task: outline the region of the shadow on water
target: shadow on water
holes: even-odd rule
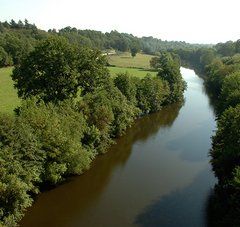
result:
[[[128,140],[129,136],[131,141],[127,141],[127,143],[133,145],[135,142],[140,141],[145,141],[150,138],[149,137],[154,135],[158,132],[160,128],[167,128],[171,127],[178,115],[183,103],[178,103],[170,105],[164,108],[160,111],[159,112],[144,116],[143,118],[137,120],[135,124],[129,129],[127,131],[125,136],[120,138],[120,140],[124,140]],[[118,142],[119,140],[117,140],[117,144]]]
[[[43,193],[39,196],[34,204],[28,211],[19,226],[31,227],[54,226],[62,227],[60,226],[71,226],[75,219],[79,219],[87,210],[96,205],[98,201],[101,197],[112,176],[118,167],[123,166],[129,158],[132,150],[132,147],[136,141],[144,141],[158,132],[160,128],[167,128],[171,126],[178,115],[182,104],[175,104],[164,108],[159,112],[144,117],[136,121],[136,122],[132,127],[127,130],[126,134],[116,140],[116,144],[111,147],[106,155],[99,156],[94,162],[90,170],[78,177],[74,177],[64,184],[49,191]]]
[[[209,88],[208,87],[206,83],[207,82],[204,82],[203,91],[208,97],[209,104],[211,107],[213,111],[215,116],[217,116],[219,112],[219,109],[220,101],[218,97],[212,93],[211,89]]]
[[[189,226],[193,227],[198,227],[206,226],[205,220],[207,215],[206,211],[208,195],[211,194],[211,190],[209,186],[215,184],[215,179],[212,175],[210,170],[206,166],[206,169],[199,174],[189,186],[181,190],[176,191],[169,194],[156,201],[151,205],[145,209],[142,213],[137,216],[135,220],[135,224],[142,227],[154,227],[158,226],[171,227],[185,227]],[[203,198],[207,198],[205,202],[202,201]]]

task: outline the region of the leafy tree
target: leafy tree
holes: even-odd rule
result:
[[[31,129],[28,125],[22,124],[12,117],[0,115],[0,187],[0,225],[9,226],[15,226],[17,222],[21,219],[26,208],[32,204],[32,199],[30,194],[38,193],[38,189],[34,184],[40,182],[41,165],[38,164],[42,161],[37,158],[37,154],[39,154],[38,143]]]
[[[108,97],[105,90],[102,89],[98,90],[98,89],[93,92],[86,94],[83,99],[79,104],[79,108],[84,114],[87,118],[88,125],[90,126],[90,131],[86,133],[84,139],[84,143],[96,150],[96,153],[106,153],[107,149],[113,142],[111,138],[111,134],[112,126],[114,119],[114,115],[111,102]]]
[[[56,37],[51,37],[42,41],[41,41],[31,53],[24,59],[20,66],[16,67],[13,73],[12,77],[15,82],[15,85],[18,90],[18,95],[23,98],[27,98],[32,96],[36,96],[40,100],[47,102],[51,101],[55,102],[76,97],[80,88],[81,88],[83,94],[93,91],[96,87],[105,85],[109,77],[109,73],[105,66],[105,58],[101,56],[99,51],[93,51],[83,48],[80,49],[69,44],[64,38]]]
[[[16,21],[12,19],[10,22],[10,26],[13,28],[17,28],[18,27],[16,22],[14,22]]]
[[[140,47],[138,42],[132,42],[130,48],[131,56],[133,57],[137,56],[135,55],[140,51]]]
[[[12,77],[15,82],[15,86],[18,90],[18,95],[23,98],[27,98],[31,96],[34,96],[47,102],[67,99],[71,97],[75,97],[78,91],[77,72],[76,68],[77,62],[74,49],[65,39],[61,38],[53,37],[55,38],[50,38],[39,43],[35,50],[29,54],[27,58],[22,62],[22,64],[14,69]]]
[[[136,95],[137,89],[135,81],[135,79],[130,76],[128,72],[124,73],[121,73],[117,74],[116,78],[114,79],[114,83],[115,85],[122,93],[127,99],[127,100],[131,102],[129,103],[136,104]]]
[[[107,62],[105,56],[102,56],[101,52],[97,50],[92,50],[81,48],[78,52],[76,56],[77,56],[77,70],[78,74],[77,81],[78,85],[81,89],[83,95],[87,94],[89,92],[93,92],[96,88],[103,87],[109,83],[110,79],[110,75],[108,69],[106,68]]]
[[[42,173],[44,181],[54,184],[57,183],[63,179],[65,175],[75,174],[79,174],[83,172],[83,170],[88,169],[92,159],[94,157],[92,153],[84,148],[81,143],[84,136],[84,131],[86,130],[87,126],[82,113],[77,112],[71,102],[63,102],[58,107],[50,103],[46,105],[42,103],[37,104],[34,100],[25,102],[20,109],[20,114],[19,118],[31,127],[34,131],[40,143],[40,148],[39,150],[43,152],[44,156],[43,169],[43,173]]]
[[[21,39],[20,39],[16,36],[12,34],[9,34],[7,33],[4,38],[5,40],[5,44],[4,48],[7,53],[12,57],[14,64],[19,64],[21,60],[31,49],[31,47],[27,40]]]
[[[238,104],[240,103],[240,72],[238,71],[225,77],[222,85],[221,98],[222,107],[220,108],[224,109],[228,108],[230,106],[234,107]]]
[[[151,68],[156,69],[158,69],[162,66],[161,65],[159,62],[159,57],[152,57],[150,61],[150,64]]]
[[[168,82],[170,89],[171,93],[168,101],[171,102],[175,102],[183,99],[183,92],[186,86],[185,82],[183,80],[180,71],[180,63],[178,58],[174,55],[165,52],[160,55],[158,63],[159,65],[159,71],[157,75],[160,78]]]
[[[9,117],[4,115],[0,115],[0,198],[1,205],[0,210],[0,224],[8,226],[15,226],[17,222],[21,219],[26,208],[30,206],[32,202],[32,195],[39,192],[39,184],[55,184],[62,181],[65,176],[73,174],[80,174],[85,170],[89,168],[91,162],[95,155],[94,151],[86,144],[81,144],[84,139],[85,135],[89,130],[83,114],[77,111],[72,103],[68,102],[63,102],[59,105],[38,103],[34,100],[26,100],[19,110],[19,115],[15,117]]]
[[[138,103],[137,105],[141,110],[143,114],[159,111],[165,103],[166,101],[169,97],[169,92],[170,94],[168,83],[159,79],[160,78],[153,78],[149,75],[148,75],[140,81],[137,85],[137,99]]]
[[[12,65],[13,63],[11,58],[1,46],[0,47],[0,67],[4,67]]]
[[[135,57],[138,52],[138,49],[135,47],[131,47],[130,52],[131,52],[131,56],[134,57]]]
[[[234,42],[230,41],[229,41],[225,43],[218,43],[215,47],[218,53],[222,55],[223,56],[231,56],[235,54],[235,46]]]
[[[209,49],[205,48],[207,49],[202,49],[202,52],[200,58],[200,64],[202,69],[204,70],[205,66],[210,64],[215,58],[215,51],[213,49],[207,48]]]
[[[85,101],[88,106],[88,112],[86,112],[91,124],[94,124],[99,130],[103,131],[107,130],[111,137],[114,137],[123,134],[127,127],[131,126],[131,125],[138,114],[139,110],[133,105],[135,104],[130,103],[117,87],[115,87],[113,83],[109,83],[108,85],[103,88],[98,88],[92,93],[90,93],[83,97],[83,101]],[[102,110],[102,112],[99,111]]]
[[[240,53],[240,40],[239,38],[236,42],[235,46],[236,50],[236,53]]]
[[[232,178],[232,174],[235,167],[240,164],[240,154],[239,150],[240,144],[239,137],[240,139],[240,133],[239,129],[240,121],[240,105],[234,107],[236,108],[231,107],[222,114],[218,122],[218,129],[216,134],[213,138],[213,144],[211,152],[213,169],[215,172],[217,177],[219,178],[220,182],[224,181],[225,179]]]

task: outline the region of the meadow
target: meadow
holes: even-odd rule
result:
[[[155,57],[152,55],[150,55],[139,53],[133,58],[129,52],[124,52],[126,53],[122,53],[108,56],[108,61],[111,66],[108,67],[109,70],[111,75],[114,76],[119,73],[123,73],[127,72],[132,76],[134,76],[142,78],[149,74],[153,76],[154,76],[158,73],[156,71],[152,70],[149,63],[152,57]]]
[[[139,53],[133,58],[129,52],[126,52],[122,53],[114,55],[109,55],[108,57],[108,61],[110,65],[119,67],[130,68],[135,68],[150,69],[150,63],[149,63],[152,57],[155,57],[152,55],[150,55]]]
[[[117,67],[108,67],[109,70],[111,75],[114,77],[119,73],[123,73],[128,72],[131,76],[135,76],[141,78],[145,77],[148,74],[152,75],[150,76],[154,76],[158,73],[155,71],[148,70],[135,68]]]

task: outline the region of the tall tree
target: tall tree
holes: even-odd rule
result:
[[[23,61],[20,65],[15,68],[12,77],[15,82],[15,86],[18,90],[18,95],[23,98],[27,98],[32,96],[36,96],[40,100],[47,102],[51,101],[56,102],[71,98],[75,98],[80,90],[85,94],[92,91],[97,87],[104,86],[107,82],[109,75],[108,71],[105,66],[105,59],[99,51],[95,51],[84,48],[79,48],[70,44],[67,40],[61,37],[51,37],[40,42],[36,47]]]

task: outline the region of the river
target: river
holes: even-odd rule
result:
[[[143,227],[147,226],[176,227],[198,227],[206,226],[207,218],[206,210],[208,198],[216,181],[211,170],[208,153],[211,145],[211,137],[216,126],[214,111],[205,92],[202,79],[197,76],[193,70],[181,68],[181,72],[189,87],[185,93],[185,104],[175,104],[167,107],[157,113],[146,116],[136,121],[132,128],[128,129],[125,135],[118,139],[116,144],[112,146],[108,153],[97,158],[93,164],[91,169],[81,176],[71,178],[63,184],[39,195],[34,204],[27,212],[19,226],[26,227],[115,227],[136,226]]]

